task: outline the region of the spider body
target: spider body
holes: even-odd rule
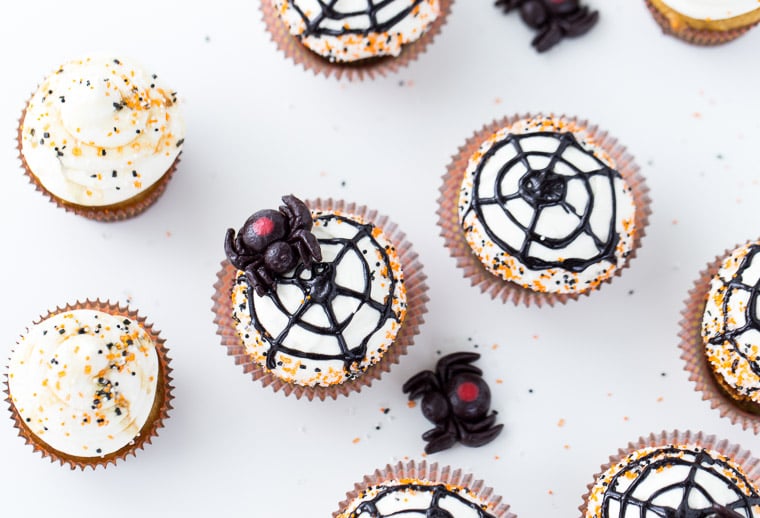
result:
[[[321,250],[317,239],[310,231],[313,224],[310,212],[304,203],[293,195],[287,195],[282,198],[283,204],[278,210],[267,209],[256,212],[248,219],[237,233],[232,229],[228,229],[225,238],[225,252],[233,266],[244,271],[248,282],[260,297],[273,288],[277,275],[291,271],[301,260],[307,268],[315,261],[321,261]]]
[[[573,37],[585,34],[597,23],[599,16],[598,11],[590,11],[587,6],[581,6],[579,0],[496,0],[496,5],[502,7],[506,13],[519,8],[521,17],[528,26],[541,32],[532,41],[533,47],[539,52],[547,51],[566,37]]]
[[[481,446],[493,440],[501,432],[503,425],[495,425],[496,412],[489,413],[491,398],[489,387],[482,378],[482,370],[470,364],[480,357],[478,353],[451,353],[438,361],[435,371],[423,371],[409,379],[403,386],[404,393],[408,393],[410,401],[421,397],[421,409],[424,416],[436,426],[422,435],[426,443],[425,452],[431,454],[448,448],[459,442],[467,446]]]

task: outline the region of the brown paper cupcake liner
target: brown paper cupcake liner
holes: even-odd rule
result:
[[[501,278],[488,271],[469,246],[462,231],[458,214],[458,197],[470,156],[477,151],[484,140],[495,132],[520,120],[541,116],[541,113],[509,116],[486,125],[471,136],[453,157],[447,168],[440,191],[438,214],[441,233],[449,252],[472,285],[489,294],[492,299],[500,299],[504,303],[510,301],[516,305],[523,304],[528,307],[532,304],[541,307],[544,303],[552,307],[557,302],[564,304],[570,300],[576,300],[582,295],[587,295],[599,288],[594,288],[578,293],[545,293],[537,292]],[[645,232],[651,212],[647,186],[633,158],[617,140],[587,121],[572,117],[561,116],[568,123],[580,127],[593,138],[597,144],[607,152],[617,165],[617,169],[632,190],[635,206],[636,233],[632,249],[623,266],[615,269],[614,276],[619,276],[636,255]],[[612,276],[602,282],[611,282]]]
[[[415,41],[404,45],[399,56],[390,56],[368,59],[358,63],[332,63],[303,45],[295,36],[291,35],[286,26],[279,18],[270,0],[261,0],[261,9],[266,27],[270,34],[272,40],[283,53],[297,65],[303,66],[304,70],[310,70],[316,75],[333,76],[337,79],[344,77],[350,81],[357,80],[372,79],[377,76],[383,77],[396,72],[418,58],[441,30],[450,11],[453,0],[440,0],[441,13],[439,17],[432,23],[427,32]]]
[[[329,386],[306,386],[284,381],[256,362],[252,361],[235,329],[235,323],[232,318],[231,295],[238,270],[227,260],[222,261],[214,288],[213,303],[214,321],[228,355],[234,357],[235,363],[243,366],[243,370],[264,386],[270,386],[275,392],[281,391],[288,396],[292,394],[298,399],[304,397],[309,400],[330,398],[335,399],[340,395],[347,396],[369,386],[392,367],[414,342],[414,338],[424,320],[428,298],[427,293],[426,278],[417,255],[403,233],[387,217],[365,207],[341,201],[316,199],[306,201],[306,205],[312,209],[326,211],[337,211],[358,216],[380,228],[396,249],[402,269],[407,293],[407,313],[394,342],[378,362],[369,367],[356,379]]]
[[[22,152],[22,127],[26,112],[26,104],[18,123],[16,147],[24,172],[35,189],[43,194],[53,203],[66,211],[94,220],[104,222],[111,222],[120,221],[132,218],[142,213],[155,203],[164,192],[180,161],[179,155],[162,177],[147,189],[139,194],[117,204],[90,207],[69,202],[58,197],[46,189],[29,167]]]
[[[581,518],[586,515],[589,496],[598,478],[613,466],[622,460],[633,451],[649,447],[660,447],[678,444],[695,446],[717,452],[731,459],[736,466],[757,486],[760,481],[760,461],[752,456],[750,452],[737,445],[729,443],[726,439],[719,440],[713,435],[706,435],[701,432],[683,431],[675,430],[670,432],[664,431],[657,434],[653,433],[646,437],[641,437],[635,442],[630,442],[626,448],[619,449],[617,454],[611,455],[608,462],[602,465],[600,469],[593,477],[592,482],[587,485],[587,491],[580,506]]]
[[[128,455],[136,456],[137,451],[152,443],[152,439],[158,436],[158,430],[164,427],[164,420],[168,419],[173,394],[170,360],[164,339],[159,336],[160,332],[153,330],[153,324],[147,323],[145,317],[141,317],[136,311],[109,301],[87,300],[79,301],[51,311],[34,322],[35,325],[54,315],[72,310],[83,309],[95,310],[115,315],[123,316],[135,321],[142,327],[155,343],[159,365],[158,380],[155,400],[150,413],[138,436],[129,444],[114,452],[98,457],[81,457],[62,452],[51,447],[31,431],[24,422],[11,399],[7,371],[4,382],[4,391],[14,425],[20,437],[44,458],[49,457],[51,462],[59,462],[62,466],[67,463],[73,471],[77,468],[83,470],[87,467],[94,469],[100,466],[106,468],[110,465],[126,459]]]
[[[689,374],[689,379],[695,383],[696,390],[702,393],[702,399],[708,401],[712,409],[717,409],[721,417],[726,417],[734,424],[738,424],[745,430],[751,430],[756,434],[760,433],[760,415],[751,413],[738,406],[735,400],[728,395],[721,387],[715,378],[706,356],[701,333],[701,325],[712,278],[718,271],[724,259],[741,245],[737,245],[734,249],[725,251],[724,255],[718,257],[703,270],[690,291],[684,308],[681,312],[682,318],[679,331],[681,356],[685,363],[684,368]]]
[[[509,511],[510,506],[502,501],[502,497],[495,494],[492,488],[486,486],[482,480],[476,480],[472,474],[465,474],[459,469],[452,470],[449,466],[441,467],[436,463],[428,464],[424,460],[417,463],[413,460],[406,463],[399,462],[394,465],[388,465],[382,469],[377,469],[374,473],[364,476],[361,482],[355,484],[353,490],[347,492],[346,497],[339,505],[339,510],[334,512],[332,516],[335,518],[347,509],[350,504],[360,496],[361,492],[367,488],[392,480],[419,480],[428,482],[432,485],[438,484],[468,489],[477,498],[488,505],[487,512],[491,514],[496,518],[518,518]]]
[[[696,29],[685,25],[678,30],[674,30],[667,17],[652,4],[649,0],[645,0],[648,9],[664,33],[674,36],[689,43],[701,46],[714,46],[730,42],[743,35],[758,23],[725,31],[716,31],[700,29]]]

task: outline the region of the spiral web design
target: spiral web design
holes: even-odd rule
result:
[[[469,517],[475,511],[477,518],[494,518],[492,514],[487,513],[477,504],[468,500],[457,494],[448,490],[442,485],[431,486],[419,484],[407,484],[384,488],[380,491],[370,500],[363,501],[351,514],[349,518],[387,518],[399,515],[407,517],[418,516],[426,518],[456,518],[461,515],[456,513],[457,509],[466,512]],[[395,501],[404,502],[405,498],[404,492],[421,493],[429,493],[429,504],[415,504],[411,505],[424,505],[424,507],[411,507],[398,510]],[[387,509],[392,508],[387,514],[378,509]]]
[[[321,36],[338,36],[346,34],[357,34],[366,35],[370,33],[383,33],[389,31],[402,20],[409,16],[419,4],[425,0],[364,0],[367,6],[363,9],[352,9],[346,6],[349,2],[345,0],[311,0],[307,2],[303,0],[292,0],[291,4],[301,18],[306,28],[301,37],[312,35]],[[400,8],[394,4],[407,5]],[[315,12],[311,17],[306,15]],[[313,9],[306,8],[307,5]]]
[[[760,331],[760,317],[758,313],[758,302],[760,298],[760,277],[754,285],[748,284],[744,281],[744,274],[753,264],[756,257],[760,259],[760,244],[753,244],[748,247],[749,251],[743,259],[736,273],[728,282],[724,282],[723,287],[726,295],[721,306],[723,321],[721,327],[725,331],[710,338],[708,343],[719,346],[727,342],[731,344],[734,351],[745,360],[755,374],[760,378],[760,365],[755,361],[755,356],[749,357],[743,350],[738,341],[745,332],[752,330]],[[737,293],[748,293],[748,300],[744,312],[744,324],[731,329],[733,325],[729,318],[729,308],[732,304],[732,300]]]
[[[373,236],[374,225],[360,223],[338,215],[330,214],[315,218],[325,226],[333,222],[352,226],[357,230],[351,238],[334,237],[317,239],[321,246],[336,246],[339,250],[333,261],[315,263],[309,269],[300,264],[292,274],[278,279],[277,284],[296,287],[303,295],[303,301],[294,312],[290,312],[276,290],[271,290],[265,295],[287,319],[286,325],[277,336],[271,336],[268,330],[263,327],[257,314],[253,288],[248,286],[248,304],[252,323],[261,336],[267,337],[270,345],[265,355],[267,368],[275,369],[277,352],[286,353],[294,357],[316,360],[341,360],[348,372],[353,371],[352,366],[361,362],[365,357],[369,340],[390,319],[400,320],[393,309],[393,297],[398,279],[394,276],[389,256],[386,250]],[[303,351],[288,347],[283,343],[291,331],[297,327],[314,334],[334,336],[340,348],[340,354],[327,354]],[[378,314],[377,324],[371,332],[367,333],[358,345],[350,347],[343,334],[355,315],[365,306],[374,309]],[[363,276],[363,289],[359,291],[338,284],[335,278],[337,270],[351,253],[365,260],[360,260]],[[372,297],[372,283],[374,271],[368,262],[370,253],[379,252],[380,258],[375,264],[376,269],[385,268],[390,274],[389,284],[383,301]],[[356,309],[341,320],[337,315],[333,304],[337,296],[347,297],[358,302]],[[321,326],[304,320],[304,316],[314,306],[321,307],[327,318],[328,326]],[[238,281],[246,282],[243,275]],[[369,241],[370,246],[359,243]]]
[[[616,229],[617,213],[617,200],[615,194],[615,180],[622,178],[619,172],[610,168],[579,144],[572,133],[536,132],[517,135],[511,134],[490,148],[481,159],[476,170],[470,203],[462,217],[463,222],[472,210],[483,223],[487,235],[500,248],[518,259],[530,269],[541,270],[558,267],[575,272],[583,271],[589,266],[604,260],[616,263],[615,253],[620,237]],[[573,230],[561,237],[548,237],[537,231],[543,212],[558,207],[564,210],[564,217],[576,220]],[[559,253],[584,236],[589,237],[596,252],[589,257],[573,257],[563,256],[561,260],[545,260],[531,254],[534,243]],[[489,226],[483,210],[495,205],[522,234],[522,241],[518,247],[506,240]],[[512,146],[515,154],[499,167],[492,186],[488,186],[494,196],[480,196],[483,169],[492,157],[505,146]],[[593,228],[592,219],[595,210],[603,210],[595,198],[595,191],[591,184],[599,178],[609,186],[611,210],[609,221],[603,229]],[[534,150],[524,151],[522,142],[535,137],[546,137],[556,141],[556,148],[550,151]],[[528,204],[533,212],[529,223],[522,222],[507,206],[512,200],[521,200]],[[584,208],[568,200],[569,184],[576,181],[581,183],[586,202]],[[505,192],[505,178],[520,170],[524,170],[513,192]],[[587,163],[590,159],[596,167],[591,170],[585,170],[577,165],[568,151],[573,154],[582,153]],[[548,161],[548,166],[537,168],[532,164]]]
[[[636,460],[617,473],[610,481],[604,494],[602,518],[617,518],[623,516],[677,518],[715,518],[716,511],[713,505],[720,505],[736,512],[742,517],[754,517],[753,508],[760,505],[760,498],[747,478],[733,466],[711,456],[707,451],[669,447],[654,451]],[[680,469],[686,471],[686,476],[682,479],[663,486],[652,480],[659,477],[670,480],[668,476]],[[708,484],[719,484],[721,493],[733,493],[734,500],[729,501],[716,501]],[[672,493],[679,495],[675,506],[667,505],[663,502]],[[612,502],[619,504],[619,511],[610,511]],[[622,491],[615,490],[619,485],[626,488]],[[646,493],[639,488],[646,487]],[[631,484],[629,479],[635,479]]]

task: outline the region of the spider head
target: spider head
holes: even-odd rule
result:
[[[288,224],[284,215],[278,211],[269,209],[265,209],[254,213],[244,224],[239,233],[245,246],[254,251],[259,252],[263,252],[271,244],[282,239],[287,235],[288,229]]]
[[[264,264],[268,270],[277,274],[282,274],[287,272],[294,268],[297,262],[297,258],[293,251],[292,247],[285,241],[276,241],[268,246],[264,253]]]

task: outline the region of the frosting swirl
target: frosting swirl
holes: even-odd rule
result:
[[[273,290],[260,297],[248,284],[244,272],[239,271],[232,292],[233,319],[238,333],[251,359],[285,381],[306,386],[330,386],[355,378],[380,359],[394,341],[406,315],[406,290],[397,252],[379,228],[352,214],[312,211],[314,222],[312,231],[321,248],[322,260],[307,268],[303,264],[279,277]]]
[[[184,141],[184,125],[178,109],[176,93],[159,84],[156,74],[149,74],[133,62],[119,58],[100,56],[67,62],[43,81],[27,104],[21,127],[21,153],[30,171],[46,190],[58,198],[77,205],[96,207],[114,205],[134,197],[151,187],[169,170],[180,152]]]
[[[349,62],[384,56],[399,56],[403,46],[417,40],[426,32],[441,13],[439,0],[335,0],[328,2],[317,0],[269,0],[292,35],[297,37],[307,48],[333,62]]]
[[[679,13],[696,19],[707,20],[723,20],[739,16],[760,9],[760,4],[755,0],[662,0],[662,2]]]
[[[634,201],[631,189],[616,168],[614,160],[583,127],[561,118],[538,116],[533,118],[520,120],[488,137],[470,158],[463,179],[458,201],[460,223],[467,242],[482,264],[493,274],[537,292],[548,293],[581,293],[596,287],[623,266],[632,249],[636,230]]]
[[[760,404],[760,241],[748,243],[736,249],[724,259],[717,274],[712,278],[703,317],[701,332],[708,361],[715,375],[740,395],[756,404]]]
[[[51,447],[66,454],[82,457],[98,457],[112,453],[131,443],[145,425],[155,401],[159,371],[159,361],[153,340],[137,322],[125,317],[87,309],[77,309],[52,315],[30,329],[21,339],[11,357],[8,378],[9,391],[13,405],[27,428]]]

